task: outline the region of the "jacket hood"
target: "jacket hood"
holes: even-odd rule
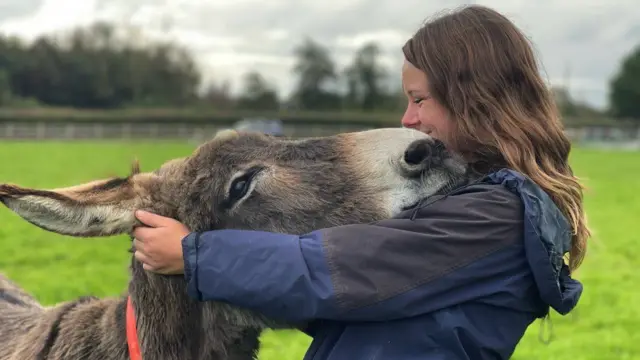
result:
[[[505,168],[487,176],[494,182],[502,184],[521,197],[524,205],[524,244],[527,260],[530,266],[542,300],[552,308],[562,315],[569,313],[576,305],[581,295],[583,289],[582,284],[569,276],[569,268],[564,262],[563,255],[569,252],[571,243],[571,227],[566,218],[547,194],[529,178],[520,173]]]

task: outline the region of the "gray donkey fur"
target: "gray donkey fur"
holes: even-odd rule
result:
[[[129,177],[100,180],[68,188],[49,190],[32,189],[6,184],[0,185],[0,201],[27,221],[47,231],[79,237],[106,236],[131,233],[137,224],[134,209],[144,209],[180,220],[192,230],[197,231],[226,228],[251,229],[301,234],[315,229],[353,223],[364,223],[391,217],[445,187],[451,186],[466,176],[466,167],[458,157],[446,151],[441,143],[415,130],[395,128],[374,130],[298,140],[277,138],[261,134],[224,131],[208,142],[198,147],[191,156],[167,162],[155,172],[140,172],[136,165]],[[260,332],[266,328],[296,328],[298,324],[282,324],[248,310],[217,302],[199,302],[187,296],[185,282],[182,276],[163,276],[144,271],[132,255],[131,276],[126,294],[111,298],[84,297],[45,307],[7,278],[0,275],[0,360],[125,360],[129,358],[125,332],[126,296],[130,295],[134,305],[141,351],[145,360],[247,360],[257,358]],[[248,191],[244,197],[234,200],[228,198],[230,186],[243,187],[233,179],[248,173],[254,176],[244,178]]]

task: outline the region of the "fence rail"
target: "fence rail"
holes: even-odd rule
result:
[[[26,122],[0,122],[0,139],[11,140],[84,140],[147,139],[204,139],[211,138],[218,131],[226,127],[224,124],[172,123],[161,122],[155,123],[123,122]],[[286,136],[297,137],[318,136],[329,135],[342,132],[365,130],[373,127],[361,124],[346,123],[336,124],[302,123],[291,124],[286,122],[283,129]]]
[[[118,140],[149,139],[186,140],[203,141],[214,136],[216,132],[224,128],[226,124],[214,123],[145,122],[123,122],[101,121],[84,122],[64,121],[47,122],[19,121],[2,121],[0,125],[0,139],[7,140]],[[574,142],[589,143],[634,144],[640,148],[640,127],[588,126],[578,127],[574,126],[567,129],[567,134]],[[322,136],[345,132],[372,129],[374,125],[358,123],[342,122],[327,123],[303,122],[296,123],[284,122],[284,132],[286,136],[297,137]]]

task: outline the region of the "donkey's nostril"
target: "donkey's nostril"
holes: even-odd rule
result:
[[[412,143],[407,149],[404,154],[404,160],[407,164],[412,165],[418,165],[421,163],[431,155],[431,149],[432,145],[427,141],[419,140]]]
[[[444,143],[436,139],[424,139],[415,141],[408,147],[404,154],[404,161],[409,165],[415,166],[419,165],[425,168],[432,168],[442,166],[443,161],[448,157],[448,154]]]

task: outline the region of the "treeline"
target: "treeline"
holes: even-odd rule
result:
[[[311,39],[305,40],[294,49],[295,64],[291,71],[296,80],[293,93],[285,99],[259,72],[250,72],[245,75],[239,97],[231,96],[229,83],[221,82],[203,84],[203,77],[193,57],[182,45],[167,41],[151,40],[138,30],[125,29],[106,23],[97,23],[92,26],[77,28],[67,33],[42,36],[29,43],[10,37],[0,37],[0,106],[5,108],[47,106],[86,109],[105,109],[163,107],[181,108],[202,106],[215,110],[300,111],[333,111],[370,112],[402,111],[407,104],[398,84],[390,84],[390,75],[397,77],[396,71],[385,68],[379,60],[380,50],[375,43],[366,44],[354,54],[353,61],[345,68],[339,69],[327,48]],[[577,103],[562,88],[554,89],[561,108],[566,115],[574,117],[595,117],[605,115],[640,118],[640,54],[639,49],[623,61],[620,72],[611,83],[611,109],[608,114],[602,114],[586,105]]]
[[[101,109],[114,108],[130,105],[159,104],[171,106],[187,105],[196,98],[200,75],[190,54],[180,47],[171,43],[136,41],[135,35],[118,33],[111,25],[100,23],[87,28],[79,28],[67,34],[41,36],[28,45],[17,38],[0,37],[0,100],[4,106],[15,106],[25,102],[54,106]]]
[[[97,23],[92,26],[77,28],[68,33],[42,36],[30,43],[11,37],[0,37],[0,106],[9,107],[41,105],[71,107],[83,109],[112,109],[126,107],[185,107],[205,104],[219,109],[270,110],[292,109],[303,110],[354,110],[399,109],[399,90],[392,91],[385,84],[386,70],[378,63],[379,50],[375,44],[369,44],[358,52],[350,68],[339,71],[325,48],[312,40],[307,40],[296,49],[297,63],[293,71],[298,80],[296,90],[290,98],[282,99],[273,85],[257,72],[249,72],[243,80],[241,95],[235,98],[230,94],[230,83],[220,82],[202,84],[203,77],[192,55],[180,44],[162,41],[151,41],[139,32],[125,31],[107,23]],[[336,89],[345,78],[346,82],[343,90]]]

